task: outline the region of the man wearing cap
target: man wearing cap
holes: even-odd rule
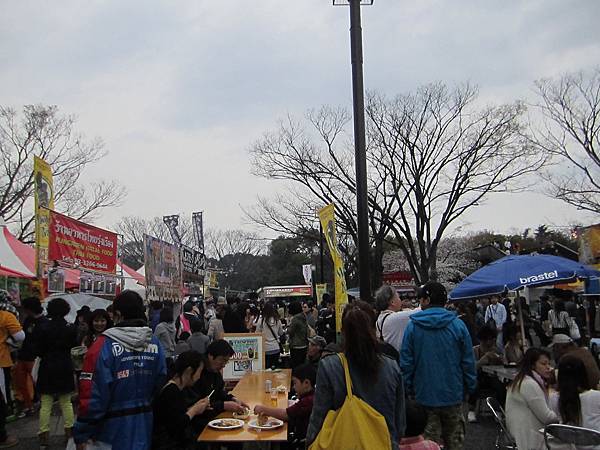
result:
[[[589,386],[589,389],[598,389],[600,381],[600,370],[597,365],[591,352],[586,347],[578,347],[574,341],[568,336],[564,334],[557,334],[553,336],[551,346],[553,354],[556,363],[557,365],[559,361],[566,353],[581,360],[586,369]]]
[[[328,342],[322,337],[318,335],[308,339],[309,343],[307,354],[307,362],[318,368],[319,361],[322,357],[322,353]]]
[[[409,395],[414,395],[417,402],[427,410],[428,420],[424,435],[428,439],[444,444],[445,450],[459,450],[463,448],[465,432],[465,421],[462,404],[467,395],[476,392],[477,378],[472,343],[467,327],[456,315],[444,308],[447,301],[447,292],[442,284],[435,282],[427,282],[418,292],[422,310],[410,316],[410,321],[405,331],[401,349],[400,364],[405,386]]]

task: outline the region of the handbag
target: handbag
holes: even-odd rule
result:
[[[387,450],[391,449],[391,439],[385,418],[376,410],[360,398],[353,395],[351,379],[346,358],[344,354],[338,354],[345,374],[347,395],[342,406],[336,411],[330,410],[327,414],[320,431],[313,443],[309,446],[309,450],[342,449],[354,449]]]
[[[267,319],[266,323],[272,335],[278,343],[281,355],[282,354],[284,353],[284,350],[281,342],[275,334]],[[263,323],[265,323],[264,317],[263,319]]]
[[[570,336],[573,340],[577,340],[581,338],[581,336],[579,328],[574,318],[570,318],[569,325],[569,332]]]

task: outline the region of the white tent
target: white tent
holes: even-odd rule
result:
[[[72,323],[75,321],[77,312],[82,306],[87,305],[90,309],[92,311],[96,309],[106,309],[113,301],[87,294],[76,293],[74,294],[55,294],[46,298],[43,303],[43,308],[46,309],[48,302],[54,298],[59,297],[65,299],[71,308],[69,313],[64,319]]]

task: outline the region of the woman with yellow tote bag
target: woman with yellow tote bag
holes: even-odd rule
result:
[[[404,393],[401,374],[397,362],[379,353],[375,329],[375,313],[370,305],[360,300],[347,306],[342,316],[343,354],[329,356],[321,360],[318,371],[314,403],[307,434],[307,443],[310,450],[332,449],[349,450],[373,450],[396,449],[405,429]]]

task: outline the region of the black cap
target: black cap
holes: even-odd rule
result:
[[[440,305],[445,305],[447,301],[447,292],[445,287],[441,283],[433,281],[430,281],[418,288],[417,293],[417,298],[429,298],[431,304]]]

